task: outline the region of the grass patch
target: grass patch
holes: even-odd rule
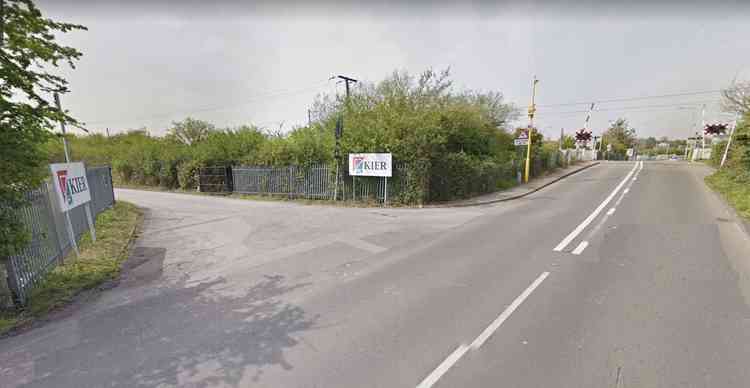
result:
[[[0,334],[1,334],[12,328],[16,325],[18,321],[18,317],[13,317],[15,316],[10,315],[10,313],[4,313],[4,316],[0,316]]]
[[[85,234],[79,243],[80,257],[76,258],[73,252],[66,257],[63,265],[59,265],[47,275],[43,282],[33,289],[29,298],[29,302],[25,309],[15,312],[4,313],[0,318],[0,334],[18,324],[43,316],[49,312],[69,302],[82,291],[94,288],[108,280],[114,279],[119,273],[120,265],[127,257],[127,248],[134,229],[142,221],[142,214],[135,205],[118,200],[113,207],[99,214],[96,220],[97,242],[92,244],[89,234]]]
[[[730,205],[734,207],[737,211],[746,221],[750,221],[750,182],[744,182],[737,180],[733,174],[727,170],[721,170],[705,178],[705,180],[709,187],[718,192],[725,198]]]

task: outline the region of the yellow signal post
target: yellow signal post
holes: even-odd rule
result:
[[[529,122],[528,135],[527,152],[525,164],[525,169],[524,182],[528,182],[529,178],[530,168],[530,159],[532,142],[533,128],[533,118],[536,110],[535,103],[535,96],[536,86],[539,81],[534,75],[532,86],[532,92],[531,103],[528,109]]]

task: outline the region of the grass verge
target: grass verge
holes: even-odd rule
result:
[[[116,278],[119,273],[121,262],[127,258],[128,246],[136,228],[142,220],[142,213],[135,205],[118,200],[113,207],[99,214],[96,220],[97,242],[92,244],[89,234],[84,234],[79,244],[80,257],[76,258],[74,252],[67,256],[63,264],[56,267],[31,293],[28,304],[24,309],[12,312],[0,313],[0,334],[44,316],[48,313],[72,301],[74,297],[83,291],[95,288],[104,282]]]
[[[742,182],[735,179],[733,174],[727,170],[722,170],[704,178],[709,187],[718,192],[724,197],[729,204],[735,208],[739,215],[747,221],[750,221],[750,185],[746,182]]]

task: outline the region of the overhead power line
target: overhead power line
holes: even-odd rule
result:
[[[274,98],[282,96],[294,95],[304,93],[315,90],[319,90],[322,86],[326,85],[329,81],[324,81],[301,89],[272,91],[268,91],[261,94],[257,94],[253,99],[246,100],[241,102],[219,106],[187,108],[183,108],[167,113],[162,113],[153,115],[121,119],[98,120],[85,123],[90,126],[90,125],[106,123],[118,123],[151,120],[170,117],[180,114],[190,114],[204,112],[225,110],[253,103],[269,98]]]
[[[685,96],[700,95],[719,93],[722,91],[720,90],[707,90],[705,91],[699,91],[679,93],[646,96],[621,98],[603,99],[590,99],[584,102],[557,103],[555,104],[540,104],[536,106],[541,107],[571,106],[577,105],[588,105],[593,101],[599,104],[599,103],[622,102],[649,99],[665,98]]]
[[[714,100],[709,100],[705,101],[701,100],[702,101],[691,101],[676,103],[656,105],[647,105],[633,106],[617,107],[601,108],[595,110],[597,111],[625,111],[646,109],[659,108],[692,108],[701,104],[718,103]],[[569,114],[585,113],[589,110],[576,110],[574,111],[565,111],[561,112],[547,111],[539,111],[540,115],[545,116],[549,116]]]

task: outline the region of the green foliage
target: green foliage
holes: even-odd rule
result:
[[[706,182],[715,190],[722,194],[731,205],[737,209],[738,213],[746,219],[750,221],[750,112],[747,112],[739,122],[735,130],[734,139],[730,148],[727,161],[722,169],[710,176],[706,178]],[[717,146],[712,152],[717,153]],[[711,155],[713,159],[717,155]],[[721,155],[718,156],[720,161]]]
[[[0,198],[0,257],[7,256],[24,244],[28,236],[12,211],[25,203],[24,193],[40,184],[45,175],[44,163],[46,159],[43,145],[50,137],[50,131],[57,122],[75,123],[74,119],[67,114],[55,108],[48,100],[54,92],[67,93],[67,83],[65,79],[47,71],[50,66],[57,67],[61,61],[71,66],[82,54],[73,48],[60,45],[56,42],[56,34],[86,28],[78,25],[56,22],[43,17],[40,10],[29,0],[4,0],[0,20],[0,120]]]
[[[712,148],[711,157],[709,161],[710,164],[716,167],[719,166],[725,150],[727,142],[723,141],[713,145]]]
[[[407,203],[420,203],[430,200],[448,200],[491,191],[508,185],[515,177],[515,171],[510,171],[512,162],[520,158],[512,142],[514,136],[502,126],[516,117],[515,107],[505,103],[502,95],[495,92],[453,92],[448,70],[439,73],[429,70],[416,77],[398,71],[377,84],[358,83],[348,103],[339,96],[321,95],[314,104],[317,120],[309,126],[295,128],[287,133],[267,133],[252,125],[229,129],[217,129],[209,123],[189,118],[174,124],[168,134],[162,137],[152,136],[145,130],[132,131],[110,137],[88,136],[70,138],[74,156],[91,164],[112,163],[117,184],[151,185],[192,190],[197,184],[195,177],[200,167],[234,165],[308,166],[334,162],[335,147],[334,128],[338,117],[343,116],[344,130],[340,141],[342,159],[349,152],[392,152],[395,163],[408,165],[408,172],[403,181],[406,186],[396,200]],[[543,135],[534,132],[533,156],[537,158],[550,153],[542,151]],[[61,155],[57,141],[50,141],[47,147],[53,160]]]
[[[132,232],[142,220],[141,213],[134,205],[118,200],[113,207],[99,214],[96,219],[97,240],[96,244],[92,243],[88,234],[84,235],[79,243],[80,257],[76,258],[73,252],[66,258],[64,264],[57,267],[48,274],[40,285],[36,286],[32,292],[27,309],[0,316],[0,333],[19,322],[42,316],[52,310],[68,302],[76,295],[83,291],[97,287],[103,282],[115,278],[120,270],[120,265],[127,257],[127,245],[129,244]]]
[[[750,174],[738,174],[730,170],[722,170],[705,178],[710,187],[722,194],[729,204],[733,206],[744,219],[750,221]]]
[[[173,138],[177,141],[187,145],[193,145],[206,139],[209,135],[209,133],[215,129],[213,125],[205,121],[193,119],[189,117],[179,122],[173,122],[171,127],[168,132],[168,136]]]
[[[515,170],[510,163],[501,163],[493,160],[481,159],[463,152],[445,154],[442,158],[436,160],[431,169],[429,196],[429,201],[442,201],[466,197],[476,194],[491,192],[512,185],[515,177]]]
[[[636,140],[635,130],[630,127],[626,119],[620,118],[613,122],[603,135],[602,144],[602,149],[606,150],[607,145],[611,144],[613,149],[609,153],[609,157],[625,157],[627,149],[635,146]]]
[[[562,149],[575,149],[575,142],[576,144],[575,138],[571,135],[564,135],[562,145]]]

